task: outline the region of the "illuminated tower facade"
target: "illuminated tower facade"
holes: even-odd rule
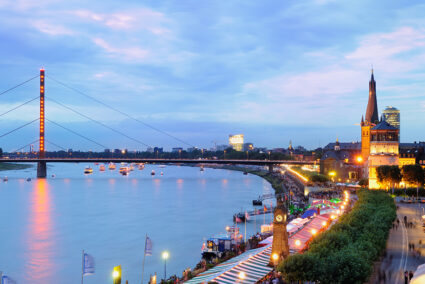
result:
[[[44,159],[45,157],[45,73],[44,69],[40,69],[40,106],[39,129],[39,156],[38,154],[39,159]],[[37,164],[37,177],[40,178],[44,178],[47,176],[47,172],[46,163],[45,161],[39,161]]]

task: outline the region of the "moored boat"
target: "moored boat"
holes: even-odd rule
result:
[[[101,172],[105,171],[105,164],[104,166],[103,164],[99,166],[99,171],[103,171]]]
[[[116,165],[115,164],[111,162],[111,164],[110,162],[108,166],[109,170],[115,170],[116,169]]]
[[[151,172],[152,177],[153,176],[155,175],[155,171],[153,169]]]

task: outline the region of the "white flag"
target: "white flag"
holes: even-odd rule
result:
[[[95,272],[95,262],[93,256],[90,255],[86,253],[84,253],[83,262],[83,276],[90,275],[94,274]]]

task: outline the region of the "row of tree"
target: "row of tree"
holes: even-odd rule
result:
[[[365,283],[372,272],[373,263],[379,258],[385,248],[390,228],[396,217],[396,209],[392,198],[382,191],[372,191],[363,189],[358,192],[359,199],[352,211],[341,217],[340,221],[334,225],[327,231],[315,238],[310,244],[308,249],[305,253],[292,255],[286,259],[277,267],[284,275],[286,280],[292,282],[298,281],[302,282],[329,283]]]
[[[403,181],[408,185],[413,185],[419,187],[423,185],[425,181],[425,173],[423,169],[420,165],[416,164],[414,165],[404,165],[401,169],[397,166],[390,166],[386,165],[377,167],[376,172],[377,170],[377,179],[379,183],[387,188],[391,188],[393,189],[398,186],[401,181]]]

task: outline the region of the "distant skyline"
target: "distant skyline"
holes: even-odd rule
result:
[[[401,142],[424,141],[425,81],[425,5],[420,1],[347,1],[325,0],[293,1],[164,1],[110,1],[0,0],[1,71],[0,92],[37,74],[41,67],[46,68],[46,75],[59,80],[198,147],[210,148],[215,144],[228,144],[228,134],[244,133],[245,141],[260,147],[287,147],[291,139],[295,148],[298,144],[313,150],[337,139],[346,142],[360,141],[360,121],[366,110],[370,72],[373,64],[379,115],[388,105],[400,109],[401,125]],[[134,122],[46,78],[46,104],[47,118],[73,129],[111,148],[147,149],[142,145],[103,129],[50,101],[50,97],[125,132],[149,145],[167,148],[188,146]],[[100,151],[99,147],[46,122],[46,139],[65,148]],[[34,102],[18,110],[0,117],[0,135],[37,117],[38,103]],[[34,81],[0,97],[0,114],[38,95],[38,81]],[[36,139],[38,126],[34,124],[0,139],[0,147],[9,152]],[[59,150],[55,145],[47,143],[46,150]]]

